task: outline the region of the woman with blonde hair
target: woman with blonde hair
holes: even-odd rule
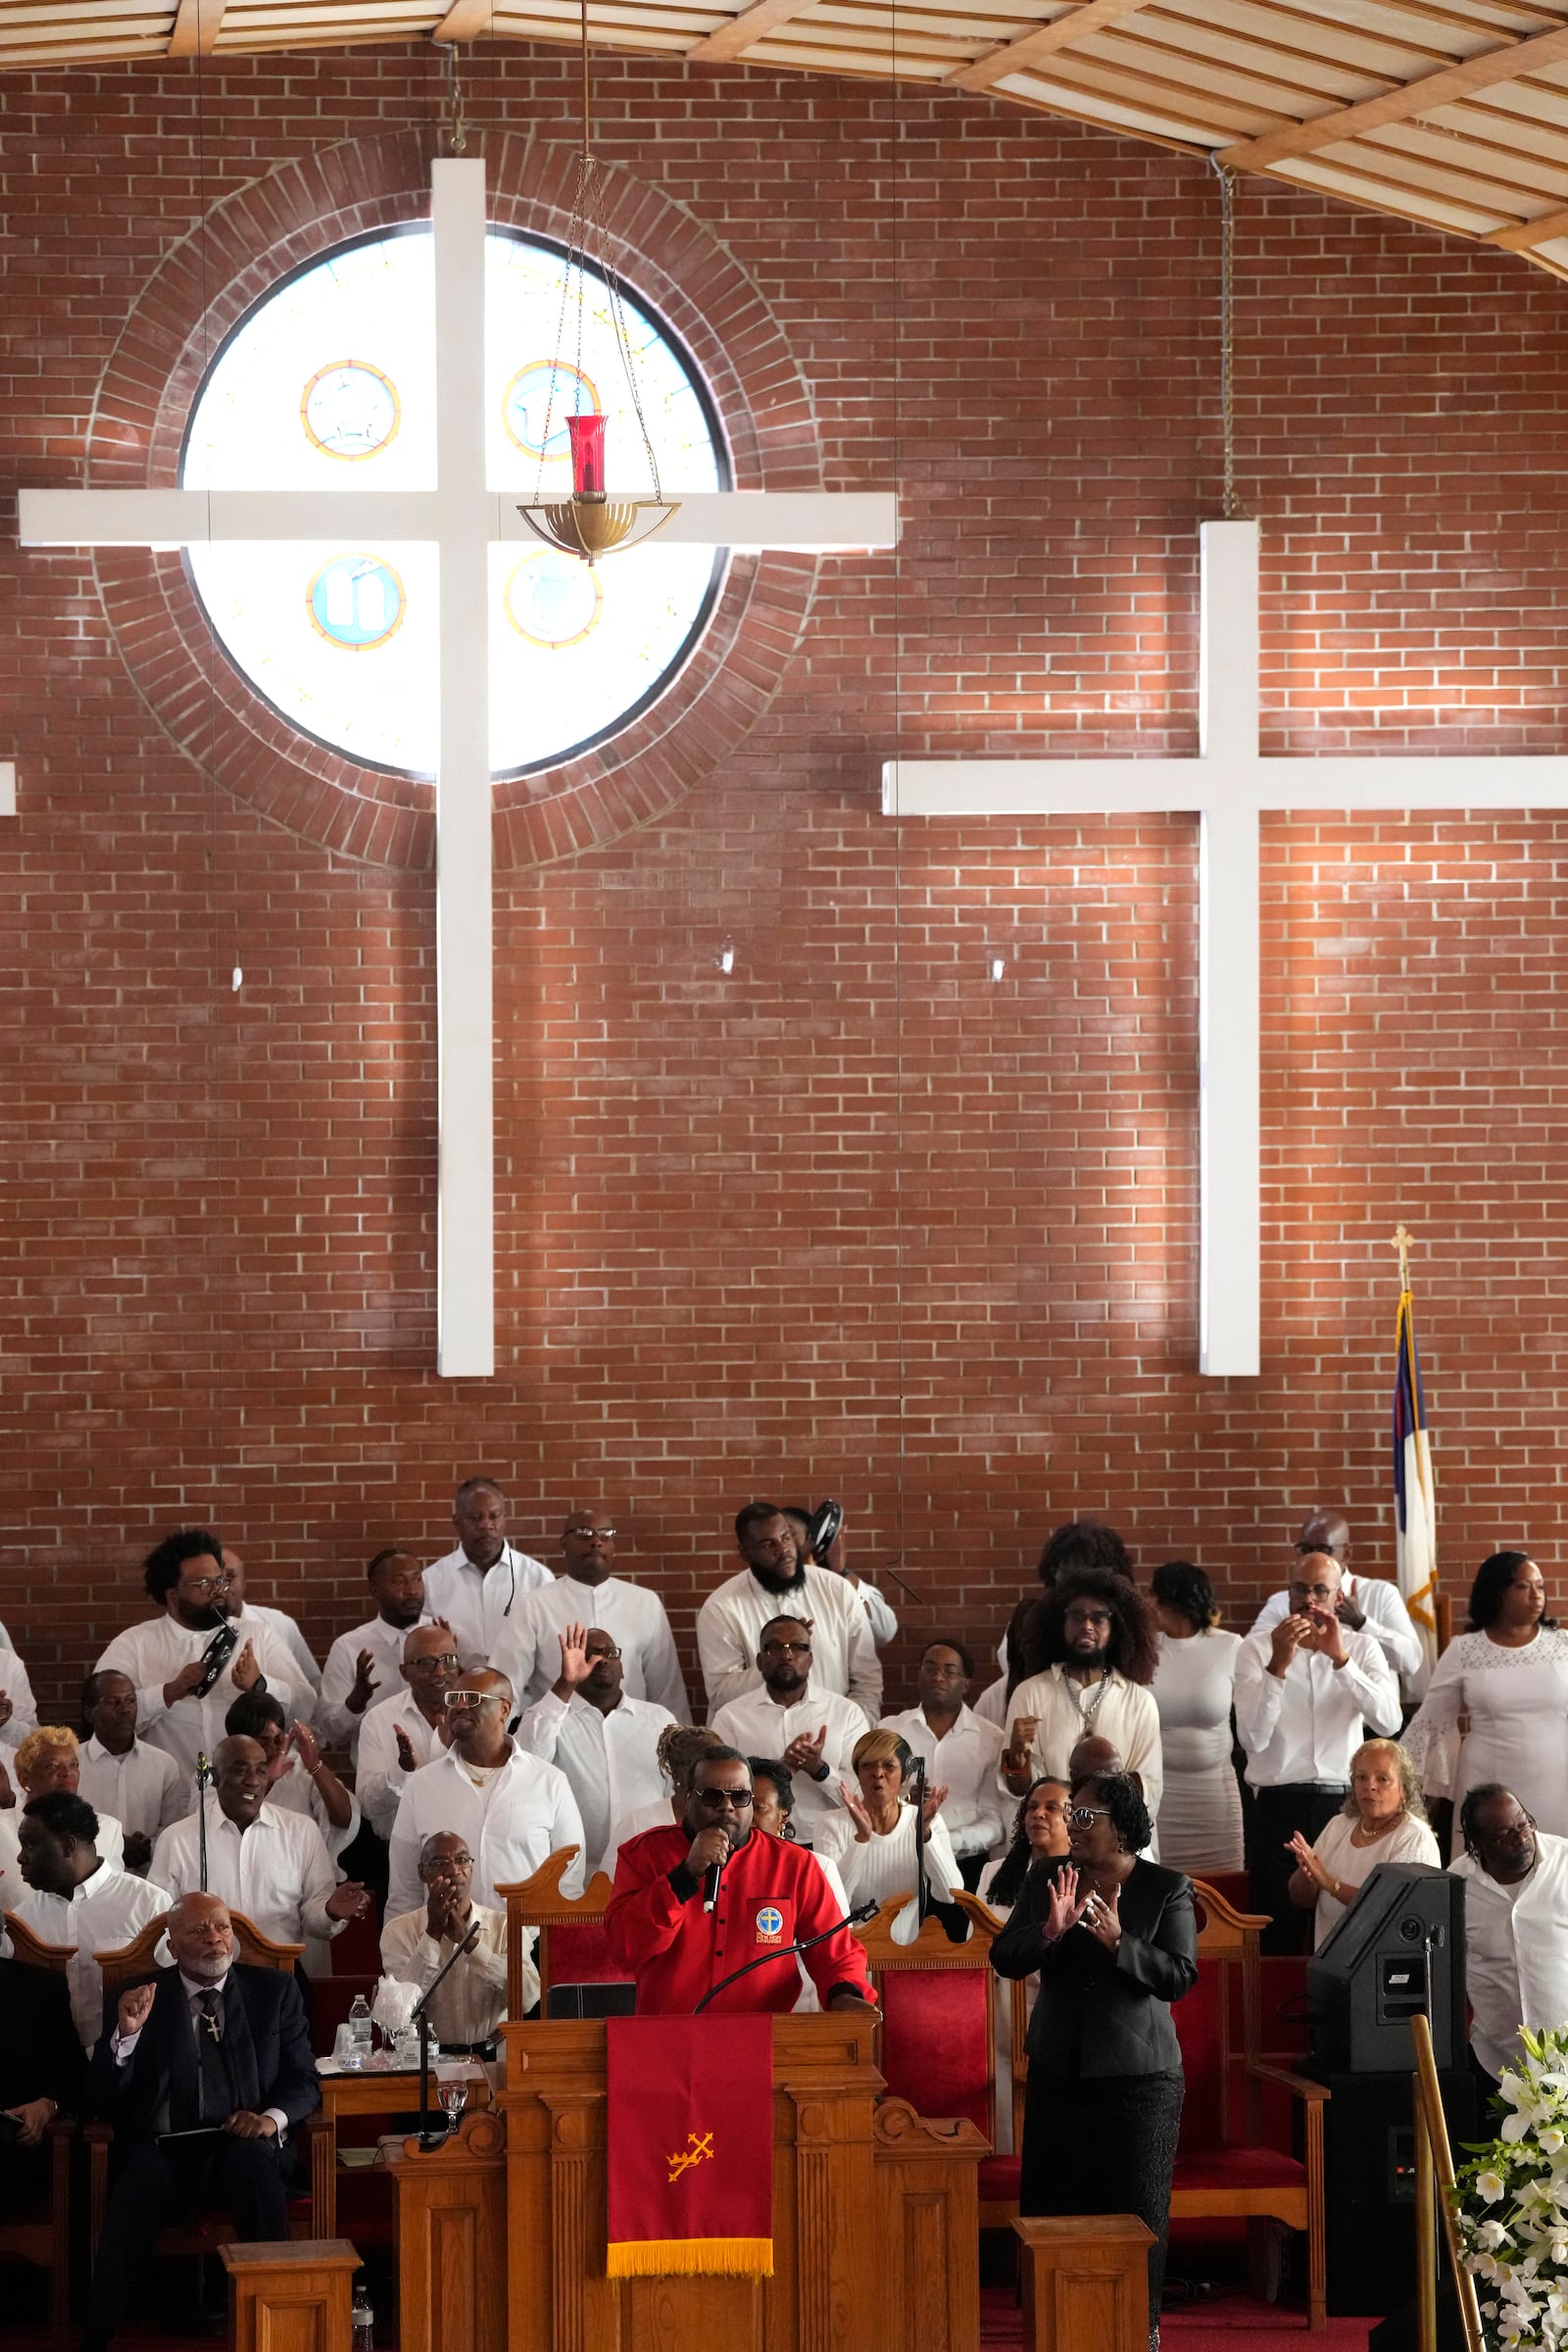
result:
[[[1299,1831],[1286,1844],[1298,1863],[1289,1883],[1290,1899],[1302,1908],[1315,1908],[1314,1949],[1321,1945],[1356,1899],[1372,1871],[1381,1863],[1411,1862],[1442,1866],[1437,1840],[1426,1818],[1415,1764],[1402,1745],[1388,1738],[1365,1740],[1350,1760],[1350,1791],[1340,1814],[1331,1821],[1310,1847]]]
[[[79,1747],[75,1734],[67,1726],[43,1725],[28,1733],[9,1760],[18,1786],[14,1795],[6,1779],[4,1762],[0,1762],[0,1819],[10,1831],[9,1838],[0,1828],[0,1867],[7,1875],[0,1886],[0,1910],[12,1906],[20,1883],[14,1860],[23,1807],[33,1797],[59,1790],[79,1794]],[[100,1860],[116,1870],[123,1870],[123,1827],[117,1818],[94,1807],[100,1825],[96,1845]]]
[[[924,1794],[924,1844],[917,1860],[915,1809],[906,1797],[914,1759],[908,1744],[896,1733],[881,1728],[861,1735],[851,1753],[858,1787],[841,1786],[843,1811],[817,1817],[811,1828],[813,1852],[836,1865],[851,1904],[913,1890],[922,1864],[930,1896],[939,1904],[952,1904],[964,1886],[940,1810],[946,1788],[928,1786]],[[896,1941],[909,1941],[918,1931],[917,1906],[912,1900],[900,1915],[894,1931]]]

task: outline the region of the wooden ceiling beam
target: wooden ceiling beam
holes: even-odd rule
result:
[[[1480,241],[1505,250],[1526,251],[1538,243],[1568,234],[1568,208],[1557,208],[1523,222],[1510,223],[1486,233]]]
[[[171,57],[205,56],[215,53],[227,0],[179,0],[167,53]]]
[[[429,36],[433,43],[448,44],[471,40],[484,36],[490,29],[494,13],[493,0],[454,0],[445,15]]]
[[[733,19],[700,39],[684,53],[688,61],[720,63],[736,59],[778,26],[804,14],[814,0],[754,0]]]
[[[1568,62],[1568,27],[1561,26],[1527,39],[1511,40],[1477,57],[1427,74],[1382,95],[1309,119],[1293,129],[1281,130],[1220,150],[1218,160],[1229,168],[1262,170],[1356,138],[1370,130],[1408,120],[1461,100],[1496,83],[1518,79],[1535,71]]]
[[[1004,76],[1047,56],[1057,53],[1083,34],[1115,23],[1137,12],[1146,0],[1080,0],[1080,4],[1064,15],[1032,28],[943,76],[946,85],[977,91],[986,89]]]

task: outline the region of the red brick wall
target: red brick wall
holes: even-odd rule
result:
[[[502,878],[497,932],[503,1373],[488,1385],[433,1377],[433,900],[425,872],[356,862],[269,820],[175,750],[131,682],[87,560],[2,553],[4,742],[22,765],[21,816],[3,830],[5,1523],[0,1607],[52,1703],[136,1603],[134,1564],[159,1531],[215,1520],[320,1642],[361,1612],[360,1564],[392,1535],[442,1549],[454,1478],[483,1465],[511,1482],[518,1536],[535,1548],[571,1502],[606,1503],[681,1626],[728,1565],[727,1517],[749,1495],[844,1496],[859,1560],[903,1562],[906,1627],[993,1637],[1049,1526],[1077,1507],[1109,1513],[1149,1564],[1177,1551],[1207,1563],[1243,1614],[1309,1503],[1345,1500],[1369,1562],[1388,1563],[1384,1454],[1396,1220],[1415,1227],[1446,1559],[1454,1578],[1500,1540],[1532,1542],[1549,1569],[1568,1348],[1561,1187],[1568,1092],[1555,1026],[1562,819],[1265,820],[1265,1370],[1255,1384],[1196,1377],[1195,836],[1180,819],[892,827],[877,811],[886,753],[1195,748],[1196,521],[1217,510],[1216,191],[1200,164],[957,96],[635,61],[599,70],[606,145],[722,244],[767,304],[811,391],[826,479],[904,488],[902,554],[823,564],[804,644],[754,730],[660,820],[584,856]],[[1564,289],[1521,263],[1250,181],[1239,193],[1241,486],[1264,523],[1266,748],[1278,752],[1560,748]],[[439,70],[428,54],[368,51],[0,80],[6,293],[0,371],[5,485],[75,482],[98,385],[151,273],[220,198],[334,141],[434,130]],[[481,50],[467,99],[480,131],[571,137],[571,65],[560,53]]]

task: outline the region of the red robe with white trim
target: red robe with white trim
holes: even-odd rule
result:
[[[766,1952],[780,1955],[721,1992],[708,2013],[791,2011],[800,1995],[800,1976],[791,1944],[830,1927],[841,1915],[822,1870],[808,1850],[755,1829],[723,1869],[715,1911],[703,1912],[701,1887],[684,1898],[669,1877],[687,1859],[692,1833],[673,1825],[645,1832],[620,1847],[606,1923],[615,1954],[636,1977],[638,2014],[691,2014],[704,1994],[728,1974]],[[824,2008],[833,1990],[848,1986],[868,2000],[872,1997],[863,1948],[849,1929],[842,1928],[804,1956]]]

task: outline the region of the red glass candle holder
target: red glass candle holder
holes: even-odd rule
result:
[[[574,495],[603,497],[606,491],[604,441],[607,419],[602,414],[587,413],[568,416],[567,426],[570,437]]]

